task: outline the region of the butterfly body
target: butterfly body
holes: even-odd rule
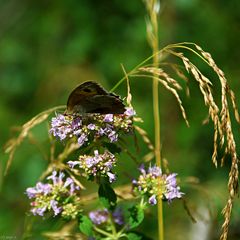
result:
[[[69,96],[67,103],[67,108],[65,113],[67,114],[80,113],[78,114],[91,113],[95,113],[106,114],[110,113],[115,114],[122,114],[125,110],[125,106],[119,96],[108,92],[102,87],[97,83],[92,81],[88,81],[83,83],[74,89]]]

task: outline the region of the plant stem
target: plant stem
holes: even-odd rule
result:
[[[95,226],[94,229],[95,231],[103,235],[112,239],[113,239],[113,235],[103,230],[98,228]]]
[[[153,106],[154,118],[155,140],[155,151],[156,165],[161,168],[161,137],[160,133],[161,127],[160,123],[159,102],[158,81],[156,78],[158,76],[154,75],[153,76]],[[150,12],[150,16],[152,27],[152,32],[154,37],[151,38],[151,42],[153,54],[153,66],[157,68],[159,66],[158,59],[159,57],[157,53],[159,52],[159,48],[158,29],[158,12],[153,10],[155,5],[156,7],[158,0],[153,0],[152,3],[152,11]],[[159,240],[163,240],[164,238],[163,217],[163,211],[162,200],[160,195],[158,195],[158,224]]]

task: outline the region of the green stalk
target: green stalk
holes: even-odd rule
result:
[[[156,78],[158,76],[154,75],[153,76],[153,108],[154,118],[155,140],[155,153],[156,165],[161,168],[161,138],[160,133],[161,127],[160,123],[159,102],[158,81]],[[155,9],[155,7],[158,3],[158,0],[152,0],[152,4],[151,8],[150,17],[152,28],[152,32],[154,37],[150,38],[152,47],[153,57],[153,64],[156,69],[159,65],[158,60],[159,45],[158,32],[158,13]],[[158,230],[159,240],[164,240],[164,232],[163,215],[163,211],[162,200],[160,195],[158,195],[157,208],[158,206]]]
[[[116,239],[114,238],[116,237],[111,234],[99,228],[98,229],[95,225],[94,229],[95,231],[103,235],[104,236],[109,237],[111,239]]]

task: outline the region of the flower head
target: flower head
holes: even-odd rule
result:
[[[98,150],[96,150],[95,149],[93,157],[92,155],[82,155],[80,156],[78,161],[69,161],[68,163],[71,168],[73,168],[77,165],[79,169],[85,170],[84,171],[87,176],[105,176],[109,178],[110,183],[116,180],[116,176],[113,172],[112,174],[112,169],[115,165],[116,163],[116,159],[114,155],[110,152],[105,150],[104,154],[99,154]]]
[[[31,207],[32,205],[31,212],[35,215],[43,216],[45,213],[53,211],[52,212],[54,216],[60,215],[67,217],[76,217],[76,213],[77,209],[75,209],[75,212],[71,212],[71,215],[67,215],[65,210],[65,212],[62,211],[66,209],[67,204],[77,201],[78,198],[77,195],[80,188],[74,183],[73,179],[69,177],[65,178],[65,174],[62,172],[53,171],[51,175],[47,177],[48,183],[38,182],[35,187],[31,187],[26,189],[26,193],[30,200],[32,198]]]
[[[123,113],[126,115],[130,117],[132,117],[136,115],[136,113],[134,109],[130,107],[126,107],[125,109],[127,110]]]
[[[126,107],[126,111],[122,114],[87,114],[83,116],[81,115],[69,115],[57,114],[55,118],[54,116],[51,121],[51,126],[50,133],[54,136],[60,139],[61,141],[72,138],[75,138],[81,148],[89,139],[95,139],[101,137],[106,137],[111,142],[117,142],[119,134],[130,132],[132,129],[132,118],[135,114],[135,112],[132,108]]]
[[[103,223],[107,222],[108,218],[109,218],[109,214],[107,209],[103,209],[105,210],[99,210],[93,211],[89,213],[89,216],[91,220],[95,225],[99,225]]]
[[[180,192],[180,188],[177,184],[176,175],[178,174],[174,173],[169,175],[163,174],[160,168],[156,166],[149,166],[148,170],[145,170],[144,166],[142,164],[139,169],[141,173],[138,179],[134,179],[132,182],[134,189],[135,192],[147,197],[148,197],[148,200],[149,204],[154,205],[157,203],[157,196],[160,196],[163,200],[165,199],[169,201],[169,202],[176,198],[181,198],[183,194],[184,193]]]
[[[100,210],[91,211],[89,214],[89,216],[91,220],[95,225],[99,225],[107,223],[109,220],[109,219],[111,215],[113,220],[116,224],[121,225],[123,225],[124,224],[124,220],[123,213],[121,208],[117,208],[112,212],[110,212],[110,211],[106,209]]]

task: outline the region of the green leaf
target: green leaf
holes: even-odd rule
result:
[[[107,148],[111,153],[115,154],[116,153],[120,153],[122,151],[120,147],[113,143],[103,142],[103,146]]]
[[[134,233],[128,233],[127,236],[128,239],[131,240],[141,240],[142,238],[143,237],[139,235]]]
[[[89,219],[90,218],[84,215],[81,215],[79,219],[79,228],[82,233],[88,236],[92,236],[93,234],[93,224],[91,220]]]
[[[103,183],[101,183],[99,187],[98,193],[100,202],[102,203],[105,208],[112,209],[115,207],[117,199],[117,197],[113,189],[109,183],[107,182]]]
[[[128,221],[129,227],[131,229],[137,227],[139,225],[140,225],[144,218],[144,212],[143,208],[142,208],[139,206],[135,206],[131,207],[128,211],[130,212],[130,214]]]

